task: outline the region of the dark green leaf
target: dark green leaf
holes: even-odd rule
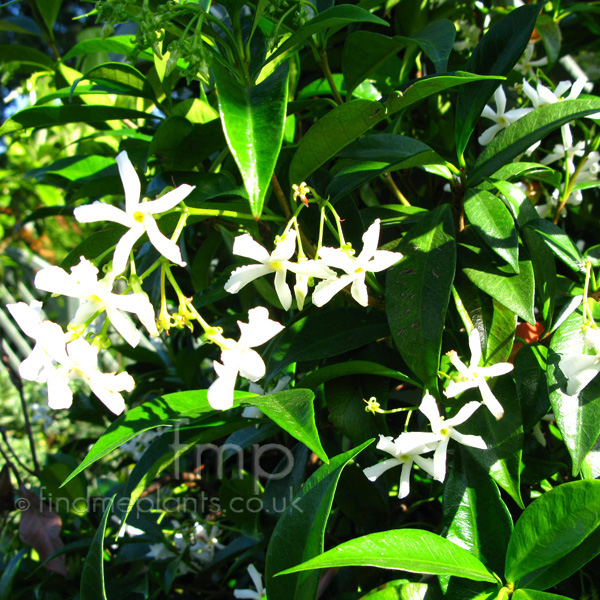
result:
[[[467,192],[464,205],[465,213],[469,221],[479,236],[489,248],[509,264],[515,273],[519,273],[518,254],[518,236],[514,221],[509,211],[501,200],[489,191],[478,189],[474,189]]]
[[[288,91],[289,62],[282,65],[270,76],[258,85],[252,86],[241,86],[229,72],[215,63],[213,67],[219,102],[219,110],[227,142],[239,168],[250,200],[251,212],[257,220],[261,214],[265,196],[270,184],[283,139]]]
[[[0,21],[0,31],[9,31],[22,34],[41,36],[42,33],[37,23],[32,19],[28,17],[18,16],[10,16]]]
[[[572,241],[562,229],[550,221],[543,219],[537,219],[528,222],[526,226],[532,229],[541,236],[551,250],[559,258],[570,268],[576,272],[585,272],[585,266],[583,258],[581,254]]]
[[[468,186],[476,186],[485,178],[490,176],[538,141],[561,126],[571,121],[600,111],[600,98],[593,98],[584,99],[566,100],[538,108],[516,121],[497,135],[486,147],[468,174]],[[528,5],[529,8],[535,8],[539,10],[539,5]]]
[[[502,572],[506,551],[513,528],[512,519],[495,483],[467,452],[461,449],[455,455],[452,469],[444,487],[444,521],[447,529],[446,538],[469,551],[494,572]]]
[[[535,324],[534,305],[534,278],[532,265],[530,259],[523,258],[519,262],[519,274],[514,274],[508,265],[495,263],[491,254],[483,253],[473,247],[461,246],[459,253],[460,262],[464,273],[474,285],[530,323]]]
[[[541,496],[528,506],[516,523],[509,545],[507,554],[505,575],[508,582],[517,582],[527,575],[541,568],[556,562],[576,548],[600,526],[600,480],[581,480],[562,484]],[[597,546],[593,549],[597,554]]]
[[[63,0],[35,0],[37,7],[43,18],[52,39],[53,35],[54,26],[60,10]]]
[[[321,466],[305,483],[300,493],[279,519],[271,537],[267,551],[266,566],[266,579],[267,595],[270,600],[307,600],[315,597],[320,577],[318,573],[312,573],[274,578],[275,574],[323,552],[323,542],[325,529],[331,508],[336,488],[342,469],[373,441],[372,440],[345,453],[332,458],[329,464]],[[310,519],[310,527],[307,526],[307,519]]]
[[[5,564],[3,572],[0,578],[0,600],[10,600],[15,597],[12,594],[13,582],[18,570],[20,564],[25,554],[31,551],[29,547],[23,548]]]
[[[386,311],[393,338],[403,358],[409,367],[429,390],[437,389],[437,375],[443,328],[456,266],[456,253],[453,218],[449,205],[443,205],[425,216],[407,233],[400,247],[404,257],[400,263],[388,271],[386,291]]]
[[[115,497],[114,495],[110,500],[94,537],[90,549],[84,562],[81,577],[80,596],[81,600],[107,600],[105,588],[104,569],[103,559],[104,551],[104,539],[107,523]]]
[[[525,589],[517,589],[512,596],[512,600],[572,600],[567,597],[560,595],[533,590]]]
[[[48,70],[53,69],[53,61],[46,55],[32,47],[15,44],[0,44],[0,58],[3,63],[16,62],[36,67],[40,70]]]
[[[475,74],[503,76],[508,74],[525,50],[534,29],[542,4],[522,6],[512,11],[489,29],[475,49],[467,62],[466,70]],[[490,81],[466,86],[459,91],[456,113],[456,143],[458,156],[462,156],[476,124],[486,104],[498,86],[498,82]],[[507,159],[498,165],[494,170],[511,161]]]
[[[536,30],[541,36],[548,60],[548,64],[550,67],[554,66],[560,55],[561,43],[562,36],[559,25],[550,14],[541,14],[536,21]],[[538,52],[538,57],[540,56]]]
[[[548,386],[546,379],[546,365],[548,351],[546,347],[540,344],[524,345],[518,352],[514,360],[517,391],[521,406],[524,430],[530,430],[544,416],[549,412],[550,406]]]
[[[155,96],[152,87],[144,75],[134,67],[126,63],[105,63],[95,67],[85,73],[82,79],[86,79],[107,86],[118,93],[129,94],[155,100]],[[76,83],[73,87],[74,90]]]
[[[84,122],[90,124],[103,123],[110,120],[139,119],[149,119],[149,114],[137,110],[119,107],[87,105],[71,105],[67,106],[37,106],[24,109],[5,121],[0,129],[0,136],[31,127],[41,128],[52,127],[69,123]],[[150,118],[160,118],[150,114]]]
[[[600,378],[596,377],[576,396],[567,395],[567,379],[560,369],[559,364],[562,357],[570,355],[585,354],[586,348],[583,338],[583,316],[580,308],[568,317],[556,331],[550,345],[548,357],[547,378],[553,412],[565,443],[573,461],[573,475],[579,472],[583,460],[600,435]]]
[[[330,550],[297,566],[288,569],[282,573],[291,573],[322,568],[350,566],[370,566],[414,572],[441,575],[453,575],[479,581],[497,582],[496,577],[476,558],[469,552],[444,538],[425,530],[411,529],[403,529],[380,532],[360,537],[341,544]]]

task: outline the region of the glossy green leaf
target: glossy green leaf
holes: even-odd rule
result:
[[[560,369],[559,364],[562,357],[570,355],[585,354],[586,348],[583,338],[583,319],[581,309],[578,309],[569,316],[556,331],[551,341],[548,356],[547,378],[551,405],[565,444],[572,458],[574,476],[579,472],[583,460],[600,435],[600,378],[596,377],[576,396],[571,396],[566,393],[567,379]]]
[[[108,170],[117,177],[118,175],[117,165],[113,157],[109,157],[97,155],[77,155],[61,159],[39,169],[35,169],[27,173],[27,176],[41,181],[47,175],[54,175],[65,178],[70,181],[83,181],[94,179],[100,176],[106,175]]]
[[[585,272],[585,265],[584,260],[580,252],[565,232],[560,227],[545,219],[537,219],[528,222],[526,226],[538,233],[555,255],[565,264],[575,272]]]
[[[336,488],[342,469],[373,441],[371,440],[358,447],[332,458],[329,464],[321,466],[307,481],[298,495],[279,519],[270,539],[266,560],[266,581],[267,595],[270,600],[311,600],[315,597],[320,577],[318,573],[313,573],[273,577],[278,573],[303,561],[318,555],[323,552],[324,535]],[[310,519],[310,527],[307,527],[307,518]]]
[[[478,74],[503,76],[507,75],[524,52],[534,29],[536,20],[542,6],[541,4],[522,6],[512,11],[489,29],[472,53],[464,70]],[[486,104],[498,86],[498,82],[489,81],[466,86],[459,91],[456,112],[456,144],[458,156],[462,156],[472,133]],[[497,168],[511,161],[507,158]]]
[[[536,21],[536,31],[541,35],[543,44],[550,67],[554,65],[558,59],[560,54],[562,36],[559,24],[550,14],[541,14]],[[539,50],[537,56],[540,56]]]
[[[301,387],[315,390],[322,384],[337,378],[349,375],[357,375],[362,374],[377,375],[419,386],[418,383],[400,372],[370,361],[351,360],[322,367],[311,373],[301,380]]]
[[[270,184],[283,139],[288,91],[289,63],[285,62],[269,77],[258,85],[252,86],[244,86],[238,83],[228,71],[214,63],[213,68],[218,95],[220,115],[227,142],[244,180],[244,184],[249,196],[251,211],[257,220],[261,214],[265,196]]]
[[[442,595],[435,585],[436,584],[418,583],[410,582],[405,579],[388,582],[379,586],[361,598],[361,600],[442,600]]]
[[[386,290],[386,309],[390,330],[401,355],[409,367],[428,389],[436,389],[439,359],[443,329],[456,267],[456,253],[453,218],[449,205],[442,205],[421,219],[405,236],[400,247],[404,257],[400,263],[388,271]]]
[[[478,410],[467,422],[460,426],[461,433],[482,436],[488,447],[484,450],[468,447],[466,449],[502,489],[506,491],[520,507],[524,507],[520,490],[520,476],[524,437],[520,404],[515,387],[510,375],[506,375],[488,381],[494,394],[505,410],[504,417],[498,422],[484,406]],[[479,393],[467,393],[461,399],[468,400],[479,399]]]
[[[462,447],[460,452],[455,453],[453,467],[445,483],[443,500],[444,518],[447,539],[468,550],[494,572],[502,573],[506,551],[513,528],[512,519],[495,483]]]
[[[85,73],[83,79],[106,85],[112,90],[118,93],[127,94],[143,97],[154,100],[155,96],[151,85],[144,75],[136,68],[126,63],[111,62],[102,64],[95,67]],[[73,90],[77,88],[74,84]]]
[[[53,38],[54,25],[57,19],[63,0],[35,0],[38,9],[46,25],[51,37]]]
[[[115,497],[114,495],[110,500],[101,520],[92,542],[91,546],[84,562],[81,577],[80,596],[81,600],[107,600],[105,588],[104,567],[104,540],[107,523]]]
[[[185,419],[194,419],[217,412],[208,404],[206,389],[169,394],[151,400],[127,412],[114,421],[106,431],[93,446],[83,461],[63,483],[63,485],[79,473],[98,460],[142,432],[164,425],[172,425]],[[299,388],[262,396],[243,392],[234,392],[234,406],[249,405],[257,407],[286,431],[313,450],[322,460],[327,461],[327,456],[321,447],[314,421],[313,392]]]
[[[63,60],[93,53],[109,53],[127,55],[131,54],[136,46],[131,35],[123,35],[121,36],[112,36],[106,39],[100,38],[95,38],[83,40],[75,45],[63,56]],[[153,55],[151,51],[142,51],[139,56],[152,61]]]
[[[267,378],[269,379],[286,366],[295,362],[314,360],[335,356],[365,345],[389,335],[389,330],[384,316],[379,312],[366,313],[363,309],[355,307],[341,307],[343,308],[322,309],[298,320],[286,328],[278,338],[268,361]]]
[[[544,494],[531,503],[516,522],[514,531],[508,546],[505,575],[508,582],[516,582],[541,568],[556,562],[576,548],[600,526],[600,480],[581,480],[563,484]]]
[[[520,187],[507,181],[495,180],[490,181],[490,185],[500,191],[507,206],[516,220],[520,228],[523,228],[529,221],[539,219],[539,215],[532,203]],[[484,182],[482,185],[486,185]]]
[[[270,55],[269,60],[272,60],[281,54],[302,44],[312,36],[317,33],[333,28],[337,30],[342,27],[355,23],[370,23],[389,27],[389,23],[358,6],[346,4],[331,7],[321,12],[316,16],[308,21],[303,25],[280,45],[274,53]]]
[[[512,600],[572,600],[565,596],[533,590],[525,589],[517,589],[512,596]]]
[[[380,532],[353,539],[301,564],[282,572],[292,573],[314,569],[349,566],[370,566],[414,572],[441,575],[452,575],[479,581],[496,582],[496,578],[479,560],[466,550],[444,538],[428,531],[415,529],[403,529]]]
[[[405,109],[430,96],[451,88],[470,82],[479,81],[487,78],[467,73],[456,72],[419,79],[411,84],[405,91],[393,94],[385,104],[373,101],[361,100],[354,100],[337,107],[326,114],[313,125],[303,137],[290,164],[289,179],[293,182],[300,182],[305,180],[319,167],[352,142],[395,112]]]
[[[15,62],[34,67],[37,70],[52,70],[54,63],[49,57],[37,49],[27,46],[15,44],[0,44],[0,58],[3,63]]]
[[[446,71],[448,58],[454,42],[456,32],[454,26],[450,21],[444,19],[431,23],[412,37],[398,36],[391,37],[368,31],[360,31],[352,33],[345,42],[342,60],[342,70],[349,93],[390,58],[409,45],[414,44],[418,45],[432,61],[438,74]]]
[[[460,246],[459,257],[462,270],[469,280],[480,289],[530,323],[535,324],[534,305],[534,278],[531,260],[523,257],[519,262],[519,273],[515,274],[508,265],[499,263],[493,260],[493,255],[482,252],[474,247]]]
[[[488,247],[510,265],[515,274],[519,272],[518,255],[518,235],[514,221],[509,211],[501,200],[489,191],[478,189],[468,190],[465,198],[464,207],[466,216],[478,235]]]
[[[68,106],[37,106],[25,109],[17,113],[4,122],[0,128],[0,135],[12,133],[19,130],[33,127],[38,128],[44,128],[73,123],[82,122],[90,124],[103,123],[110,120],[139,119],[149,119],[149,114],[129,108],[88,105],[70,105]],[[152,114],[150,118],[159,118]]]
[[[585,99],[566,100],[538,108],[513,123],[498,134],[485,148],[468,174],[468,185],[472,187],[477,185],[485,178],[490,176],[538,141],[542,139],[562,125],[574,120],[600,111],[600,98],[589,97]],[[528,5],[533,8],[541,5]]]
[[[522,347],[518,352],[514,360],[517,391],[520,402],[523,419],[523,426],[526,431],[532,428],[544,416],[550,411],[550,404],[548,386],[546,378],[546,366],[548,354],[548,349],[541,344],[530,344]]]

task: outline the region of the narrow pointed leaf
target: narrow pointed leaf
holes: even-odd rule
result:
[[[106,598],[103,557],[104,551],[104,539],[107,523],[115,497],[113,496],[110,500],[99,525],[84,563],[81,576],[80,596],[81,600],[106,600]]]
[[[219,111],[227,142],[241,173],[249,197],[251,212],[257,220],[261,214],[265,196],[270,184],[283,139],[288,91],[289,62],[285,62],[273,74],[258,85],[248,86],[241,85],[227,70],[215,63],[213,67],[219,102]]]
[[[551,222],[545,219],[537,219],[528,222],[526,226],[534,230],[544,241],[556,256],[565,264],[575,272],[585,272],[585,262],[580,252],[563,229]]]
[[[452,575],[479,581],[496,582],[496,578],[479,560],[466,550],[448,540],[426,530],[410,529],[402,529],[376,533],[353,539],[301,564],[282,572],[292,573],[314,569],[349,566],[370,566],[419,573],[442,575]]]
[[[273,577],[278,573],[303,561],[318,555],[323,552],[324,535],[336,488],[343,468],[373,441],[371,440],[343,454],[333,457],[329,464],[321,466],[307,481],[298,495],[279,519],[271,537],[267,551],[266,566],[266,577],[267,595],[270,600],[312,600],[316,595],[319,579],[318,573]],[[311,521],[307,527],[307,519]]]
[[[392,335],[401,355],[409,367],[428,389],[435,389],[437,385],[437,375],[443,328],[456,266],[456,251],[453,218],[449,205],[444,205],[428,213],[407,234],[403,240],[400,249],[404,256],[400,263],[388,271],[386,291],[386,311]]]

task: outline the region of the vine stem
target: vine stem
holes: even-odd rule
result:
[[[327,53],[324,50],[319,52],[319,63],[322,69],[328,83],[331,89],[332,94],[336,103],[339,105],[345,104],[336,85],[332,74],[329,66]]]

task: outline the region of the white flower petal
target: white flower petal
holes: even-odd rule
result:
[[[238,345],[244,348],[251,348],[259,346],[267,342],[284,329],[283,325],[269,318],[267,309],[259,306],[252,309],[248,312],[248,324],[238,321],[241,334]]]
[[[30,306],[24,302],[20,302],[6,305],[6,307],[15,321],[26,335],[35,339],[38,328],[42,322],[41,315],[41,302],[33,301]]]
[[[462,434],[454,429],[450,433],[450,437],[457,441],[459,443],[466,446],[482,449],[484,450],[487,449],[487,445],[481,436],[472,435],[468,435]]]
[[[352,284],[351,291],[352,296],[358,303],[364,307],[368,307],[368,292],[367,287],[365,283],[365,274],[363,273],[355,278]]]
[[[122,151],[116,158],[120,175],[124,189],[125,198],[126,212],[130,215],[135,211],[140,200],[141,192],[141,187],[140,180],[128,156],[126,151]]]
[[[361,264],[365,264],[372,259],[378,247],[380,234],[380,219],[376,219],[369,227],[362,237],[363,245],[363,249],[357,259]]]
[[[498,132],[504,128],[501,124],[496,124],[486,130],[479,136],[478,141],[480,145],[485,145],[489,144]]]
[[[231,408],[234,403],[234,389],[237,376],[237,369],[229,368],[215,361],[213,367],[218,376],[208,389],[207,394],[207,398],[211,407],[216,410],[226,410]]]
[[[154,308],[146,295],[142,292],[132,294],[122,295],[111,294],[111,303],[114,307],[137,315],[140,321],[148,331],[154,337],[158,335]]]
[[[144,233],[144,227],[140,224],[136,224],[136,226],[131,228],[118,242],[113,255],[112,267],[112,271],[115,276],[119,275],[125,271],[129,263],[131,253],[136,242]]]
[[[442,422],[436,400],[429,392],[426,392],[419,407],[419,411],[425,415],[430,422],[433,431],[437,433],[438,432]]]
[[[479,332],[476,327],[469,334],[468,341],[471,355],[470,364],[470,368],[472,369],[478,366],[481,359],[482,353],[480,336]]]
[[[505,112],[506,104],[506,96],[502,86],[500,85],[496,90],[494,94],[494,99],[497,109],[498,114],[502,116]]]
[[[324,246],[319,249],[318,255],[325,265],[331,267],[340,269],[349,274],[353,273],[356,267],[356,259],[346,254],[343,250]]]
[[[262,577],[258,571],[253,564],[249,564],[247,568],[248,573],[258,593],[261,594],[263,589],[262,581]]]
[[[402,464],[402,462],[396,458],[390,458],[370,467],[364,469],[363,472],[369,481],[373,482],[377,480],[381,475],[390,469]]]
[[[81,223],[87,223],[103,221],[115,222],[129,228],[135,225],[135,220],[123,210],[114,206],[98,201],[88,205],[79,206],[75,208],[73,213],[77,221]]]
[[[243,234],[243,235],[236,237],[233,244],[233,255],[241,256],[255,260],[262,263],[266,263],[270,260],[270,256],[266,249],[259,244],[248,234]]]
[[[100,373],[89,379],[89,384],[92,391],[103,403],[112,412],[117,415],[121,414],[125,409],[125,402],[119,391],[125,389],[129,390],[134,388],[134,381],[127,373],[123,372],[118,375]]]
[[[415,455],[413,458],[415,463],[426,472],[433,477],[435,472],[434,469],[434,463],[433,459],[429,458],[425,458],[418,455]]]
[[[297,234],[295,230],[291,230],[276,244],[275,248],[270,257],[271,261],[281,262],[290,260],[296,250],[296,240]]]
[[[435,451],[433,461],[434,465],[433,469],[434,473],[433,477],[438,481],[443,482],[445,478],[446,472],[446,464],[447,448],[449,441],[449,437],[444,438],[446,439],[441,440]]]
[[[241,356],[241,360],[239,364],[239,374],[250,381],[255,382],[264,377],[266,371],[266,367],[264,362],[260,355],[255,350],[248,348],[242,351]],[[223,354],[224,355],[228,351],[224,351]],[[225,355],[223,358],[225,362]]]
[[[106,310],[108,318],[115,329],[131,347],[135,347],[140,343],[141,336],[133,322],[126,316],[110,305],[106,305]]]
[[[448,398],[453,398],[467,390],[473,388],[478,387],[478,382],[475,380],[470,380],[466,381],[449,381],[447,388],[443,391],[444,395]]]
[[[578,395],[596,376],[600,370],[600,362],[597,356],[587,355],[568,355],[563,357],[559,363],[559,368],[568,379],[567,394],[571,396]]]
[[[287,269],[300,276],[312,277],[322,279],[337,278],[337,274],[328,267],[320,260],[304,260],[298,263],[287,263]]]
[[[396,264],[403,257],[402,253],[383,250],[379,250],[374,253],[373,257],[365,266],[365,270],[372,272],[379,272],[387,269]]]
[[[510,372],[514,369],[514,365],[510,363],[498,363],[485,367],[477,367],[477,374],[480,376],[491,377],[495,377],[500,376],[506,374]]]
[[[66,370],[58,370],[52,369],[48,374],[47,382],[48,396],[48,404],[51,409],[64,409],[69,408],[72,404],[73,398],[73,394],[69,386],[70,379]]]
[[[402,466],[400,481],[399,486],[398,498],[401,499],[409,495],[410,489],[410,473],[412,468],[413,462],[412,460],[404,462]]]
[[[503,418],[505,412],[502,406],[492,392],[489,386],[485,380],[481,379],[479,382],[479,388],[482,398],[483,402],[497,420],[499,420]]]
[[[392,456],[396,456],[397,452],[396,451],[396,444],[392,436],[385,436],[379,433],[379,439],[376,446],[377,449],[384,451],[392,455]],[[404,433],[400,435],[405,435]]]
[[[166,193],[158,199],[144,202],[137,208],[141,209],[145,214],[158,214],[166,212],[172,209],[188,196],[196,187],[187,184],[183,184],[172,190]]]
[[[455,416],[445,421],[446,425],[450,427],[455,427],[455,426],[463,423],[471,417],[472,415],[481,405],[478,401],[473,401],[464,405],[458,412]]]
[[[498,114],[494,111],[492,107],[488,105],[486,105],[483,110],[481,116],[481,117],[486,118],[495,121],[493,122],[497,122],[498,118]]]
[[[61,268],[57,266],[51,266],[40,270],[36,275],[34,281],[34,285],[39,289],[48,292],[76,298],[84,298],[88,295],[87,290],[77,283],[76,279],[67,273]]]
[[[39,383],[46,383],[49,372],[54,370],[53,362],[40,344],[36,344],[33,350],[27,358],[21,362],[19,369],[19,373],[22,379]]]
[[[289,287],[286,281],[286,268],[282,268],[275,271],[275,283],[274,281],[275,290],[283,308],[286,311],[290,309],[292,302],[292,295]]]
[[[225,290],[230,293],[236,293],[238,292],[249,283],[260,277],[273,272],[273,268],[267,265],[259,264],[254,265],[247,265],[239,267],[232,272],[224,287]]]
[[[143,225],[153,246],[158,250],[158,252],[172,262],[182,267],[186,266],[186,264],[182,259],[181,252],[176,243],[165,236],[161,233],[156,222],[153,217],[149,215],[145,217]]]
[[[349,275],[343,275],[338,279],[332,279],[324,280],[318,283],[315,288],[312,295],[312,302],[316,307],[321,307],[332,299],[334,295],[335,295],[350,283],[351,283],[353,278]]]

